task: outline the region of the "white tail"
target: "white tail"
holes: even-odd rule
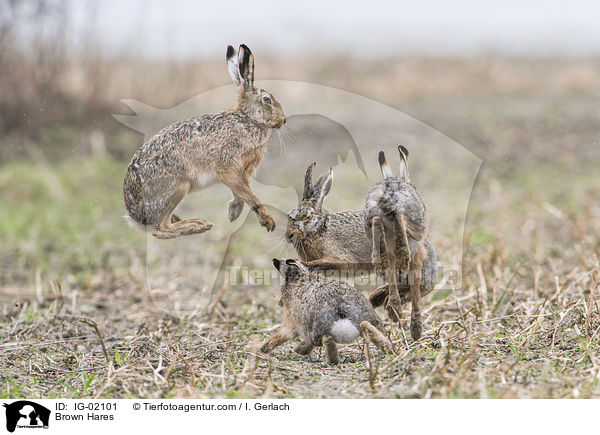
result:
[[[357,339],[359,335],[359,331],[352,323],[349,319],[340,319],[333,323],[331,330],[331,335],[334,339],[336,343],[346,344],[351,343]]]

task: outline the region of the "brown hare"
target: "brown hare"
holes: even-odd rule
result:
[[[284,278],[280,303],[283,307],[283,322],[277,333],[263,344],[261,351],[268,354],[276,347],[291,339],[299,337],[301,341],[295,348],[296,352],[303,355],[309,355],[315,346],[324,346],[326,364],[339,364],[337,343],[351,343],[361,334],[367,342],[372,341],[381,349],[391,350],[391,343],[384,335],[383,323],[368,300],[355,288],[342,281],[336,280],[325,280],[319,274],[310,272],[302,262],[292,259],[283,260],[273,259],[273,264]]]
[[[294,246],[300,257],[310,269],[316,270],[341,269],[364,269],[369,271],[374,269],[371,263],[372,251],[370,240],[364,233],[364,210],[331,213],[323,209],[323,202],[330,190],[333,179],[333,171],[330,167],[328,172],[320,176],[313,186],[313,173],[316,163],[312,162],[306,169],[303,196],[299,205],[288,213],[288,223],[285,235],[287,241]]]
[[[433,289],[436,270],[436,252],[427,238],[428,230],[428,213],[427,206],[410,181],[408,169],[408,152],[404,146],[398,146],[401,160],[399,177],[394,177],[383,152],[379,152],[379,162],[384,179],[373,186],[366,195],[364,214],[366,235],[371,238],[373,250],[373,263],[381,265],[382,269],[388,271],[388,285],[380,287],[371,295],[370,300],[374,306],[385,304],[391,320],[399,321],[402,302],[406,301],[406,295],[409,291],[412,308],[411,315],[411,336],[417,341],[422,333],[421,310],[421,295]]]
[[[227,47],[226,58],[229,72],[237,89],[237,105],[232,109],[216,114],[206,114],[167,126],[142,146],[134,155],[127,170],[123,185],[124,202],[131,222],[151,229],[153,235],[158,238],[172,238],[184,235],[197,234],[210,230],[214,224],[202,219],[184,219],[172,213],[188,192],[205,187],[217,181],[229,187],[234,195],[228,206],[228,217],[231,222],[240,217],[245,202],[255,212],[261,225],[272,232],[276,225],[275,220],[249,186],[250,176],[260,163],[272,129],[281,127],[286,121],[284,111],[272,94],[254,86],[254,62],[253,55],[248,47],[242,44],[238,52],[231,46]]]

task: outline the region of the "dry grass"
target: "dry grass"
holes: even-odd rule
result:
[[[251,296],[254,288],[227,290],[202,312],[179,318],[163,314],[129,281],[112,283],[120,290],[118,295],[108,296],[99,292],[65,300],[58,285],[52,286],[52,292],[43,289],[37,299],[20,303],[4,316],[0,332],[4,338],[0,351],[4,396],[17,397],[444,397],[596,397],[600,396],[598,356],[600,317],[597,300],[600,269],[597,257],[591,252],[568,274],[555,274],[540,266],[507,266],[493,250],[469,258],[466,288],[429,302],[424,313],[425,335],[417,342],[412,342],[405,328],[390,327],[392,339],[398,350],[398,355],[379,355],[379,372],[375,392],[370,388],[360,343],[341,347],[341,367],[324,367],[322,355],[301,357],[293,353],[291,344],[285,345],[271,357],[256,352],[257,344],[274,332],[276,325],[272,321],[274,306],[264,305]]]

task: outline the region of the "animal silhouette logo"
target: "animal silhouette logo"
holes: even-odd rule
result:
[[[340,89],[302,82],[269,80],[257,84],[275,93],[286,109],[287,122],[271,136],[266,153],[252,179],[252,187],[280,224],[273,234],[262,235],[269,250],[263,250],[262,257],[269,258],[295,255],[290,244],[283,244],[287,213],[298,205],[298,199],[302,193],[304,173],[308,164],[315,161],[318,168],[334,168],[336,179],[328,206],[334,211],[363,208],[364,195],[380,176],[377,154],[381,149],[389,154],[396,153],[398,144],[406,144],[415,158],[415,180],[428,203],[439,205],[431,209],[432,241],[439,249],[438,288],[459,288],[462,284],[462,256],[464,228],[470,197],[482,160],[466,148],[428,125],[387,105]],[[146,248],[140,267],[139,278],[159,308],[179,316],[184,312],[194,312],[203,305],[208,306],[216,288],[225,288],[223,283],[245,285],[243,274],[246,266],[262,276],[271,272],[270,266],[260,261],[245,264],[239,247],[255,233],[256,220],[245,206],[238,219],[231,223],[227,218],[227,203],[231,198],[229,190],[221,184],[212,184],[189,196],[179,210],[182,215],[201,215],[211,222],[218,222],[218,229],[204,234],[173,239],[167,244],[150,236],[146,239]],[[146,141],[168,124],[196,116],[200,113],[218,113],[230,103],[232,89],[230,85],[210,90],[168,109],[159,109],[131,99],[123,101],[135,114],[115,114],[115,119],[144,135]],[[440,183],[440,168],[450,171]],[[337,205],[332,204],[333,195],[339,199]]]
[[[9,432],[14,432],[16,428],[48,428],[51,411],[43,406],[31,401],[21,400],[8,404],[2,404],[6,409],[6,427]]]

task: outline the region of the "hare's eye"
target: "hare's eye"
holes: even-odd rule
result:
[[[304,221],[305,220],[311,219],[310,218],[312,214],[310,211],[307,211],[304,217]]]
[[[265,104],[272,104],[272,101],[270,97],[266,96],[264,96],[263,99],[262,99]]]

